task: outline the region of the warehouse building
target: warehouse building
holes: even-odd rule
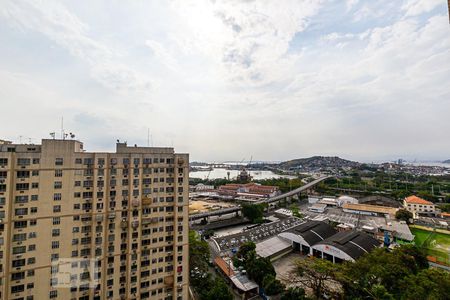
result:
[[[354,261],[363,255],[369,252],[380,245],[380,242],[366,233],[359,231],[352,230],[350,231],[345,231],[337,233],[330,237],[322,241],[318,242],[312,246],[312,252],[314,256],[330,260],[334,263],[341,262],[345,260],[350,261]]]
[[[292,244],[293,250],[301,252],[303,254],[312,254],[312,246],[319,242],[324,240],[334,235],[337,231],[327,223],[319,221],[309,221],[293,228],[285,232],[280,233],[278,236],[285,239],[290,241]]]

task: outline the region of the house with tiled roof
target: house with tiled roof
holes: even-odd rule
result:
[[[420,215],[435,215],[436,211],[435,204],[431,202],[421,198],[414,195],[407,197],[404,200],[404,208],[413,213],[414,218],[418,217]]]

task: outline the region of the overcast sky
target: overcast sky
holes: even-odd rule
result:
[[[129,144],[147,145],[147,132],[149,127],[154,146],[174,146],[178,152],[190,152],[191,160],[216,161],[249,159],[260,160],[280,160],[317,155],[335,155],[354,160],[371,161],[403,157],[409,159],[450,159],[450,27],[446,0],[374,1],[343,0],[199,1],[42,1],[2,0],[0,6],[0,83],[1,121],[0,138],[37,142],[60,130],[62,116],[66,132],[74,132],[89,151],[100,150],[114,151],[116,139],[127,140]]]

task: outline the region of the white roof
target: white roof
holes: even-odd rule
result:
[[[256,244],[256,252],[259,256],[264,257],[268,257],[281,251],[291,247],[291,243],[277,236],[276,236],[269,239],[268,239]]]

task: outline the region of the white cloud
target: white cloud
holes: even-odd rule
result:
[[[416,16],[424,13],[429,12],[436,8],[437,6],[442,5],[446,2],[445,1],[439,0],[410,0],[406,2],[402,8],[405,12],[406,11],[405,15],[408,16]]]
[[[119,91],[127,90],[132,91],[140,90],[143,91],[148,91],[152,85],[152,80],[145,75],[127,67],[124,63],[120,62],[118,54],[110,47],[90,37],[89,36],[89,26],[80,21],[75,15],[71,13],[61,4],[55,1],[47,1],[29,0],[27,1],[7,1],[0,6],[0,16],[16,26],[22,30],[39,32],[55,43],[69,51],[72,55],[82,60],[91,67],[91,76],[106,87]]]

